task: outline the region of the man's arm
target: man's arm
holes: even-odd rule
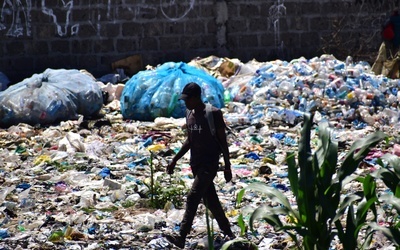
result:
[[[228,147],[226,135],[225,128],[221,127],[222,128],[217,128],[216,132],[217,138],[221,148],[224,160],[225,165],[225,169],[230,169],[230,162],[229,149]]]
[[[225,128],[226,127],[224,122],[223,121],[222,112],[220,111],[216,113],[220,116],[218,119],[222,119],[222,122],[223,126],[221,126],[217,127],[216,132],[216,136],[222,151],[223,156],[225,165],[224,173],[225,179],[228,183],[232,178],[231,166],[230,159],[229,150],[227,140]]]
[[[181,148],[178,152],[173,158],[172,161],[168,164],[167,168],[167,172],[168,174],[172,174],[176,165],[177,161],[181,158],[187,153],[190,148],[190,145],[189,140],[187,137]]]

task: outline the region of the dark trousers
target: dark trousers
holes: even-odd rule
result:
[[[193,173],[195,178],[193,184],[189,193],[187,197],[186,209],[181,224],[180,230],[180,234],[185,237],[190,232],[194,218],[196,214],[199,205],[202,198],[204,202],[213,215],[217,222],[220,228],[225,235],[231,235],[232,233],[229,221],[227,218],[217,195],[213,181],[216,175],[216,171],[208,171],[201,168],[195,169],[192,168]]]

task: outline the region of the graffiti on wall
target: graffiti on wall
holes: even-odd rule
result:
[[[132,8],[129,0],[121,0],[117,3],[123,7],[126,11],[130,12],[132,16],[132,20],[137,20],[142,18],[145,16],[155,16],[157,12],[160,12],[167,20],[171,22],[175,22],[180,20],[186,17],[190,11],[192,11],[195,5],[195,0],[160,0],[158,4],[153,4],[149,5],[144,1],[141,3],[136,3]],[[113,7],[117,4],[111,2],[116,0],[108,0],[107,5],[106,19],[111,20],[119,15],[119,8]]]
[[[66,10],[65,11],[65,22],[61,25],[58,19],[58,16],[54,14],[54,10],[51,8],[46,7],[46,0],[42,0],[41,4],[42,8],[42,13],[46,14],[46,15],[50,16],[53,22],[56,27],[58,35],[60,36],[64,36],[68,35],[71,19],[71,14],[73,7],[73,0],[66,1],[62,0],[62,5],[63,3],[62,9]],[[70,35],[75,35],[78,33],[79,29],[79,24],[74,24],[76,25],[72,25],[70,31]]]
[[[268,21],[269,19],[269,24],[273,27],[274,37],[274,43],[275,47],[280,55],[278,56],[282,56],[283,47],[284,45],[280,35],[280,18],[286,15],[286,8],[284,5],[284,0],[277,0],[269,9],[268,14],[269,12]]]
[[[195,0],[181,0],[177,1],[173,0],[160,0],[160,7],[161,11],[165,18],[167,18],[169,21],[174,22],[179,20],[183,18],[193,9],[195,2]],[[181,11],[179,11],[179,6],[177,6],[177,5],[179,1],[179,5],[183,7]]]
[[[31,14],[32,4],[31,0],[4,0],[1,10],[0,15],[0,30],[4,30],[8,29],[6,35],[9,36],[17,37],[25,35],[30,37],[31,33]],[[6,21],[6,16],[11,16],[11,23],[8,28]]]
[[[4,0],[1,7],[0,16],[0,30],[7,30],[6,35],[12,37],[31,36],[31,22],[32,0]],[[62,0],[62,9],[65,9],[65,21],[62,25],[59,21],[59,17],[55,14],[53,9],[46,7],[46,1],[42,0],[41,3],[42,13],[46,15],[50,16],[52,21],[56,27],[57,32],[59,36],[73,35],[77,34],[79,29],[79,25],[72,25],[69,34],[69,30],[71,19],[71,13],[73,6],[73,0],[66,1]],[[7,23],[7,20],[11,20],[11,23]]]
[[[366,4],[371,5],[376,7],[377,6],[387,5],[387,4],[391,5],[398,6],[400,2],[400,0],[354,0],[355,5],[362,5]]]
[[[3,0],[0,13],[0,30],[7,30],[6,35],[12,37],[31,36],[31,22],[32,0]],[[153,14],[160,11],[165,18],[171,22],[176,22],[186,17],[189,12],[193,10],[195,4],[195,0],[160,0],[159,6],[151,6],[144,4],[138,4],[134,7],[130,7],[129,3],[125,3],[126,0],[121,0],[121,5],[132,13],[132,19],[135,20],[139,17]],[[74,6],[74,0],[63,0],[59,1],[59,7],[55,11],[47,2],[55,0],[41,0],[41,12],[45,15],[49,16],[56,28],[57,34],[63,37],[77,35],[79,31],[79,24],[74,24],[72,18],[72,13]],[[114,0],[108,0],[106,15],[102,17],[99,10],[95,19],[92,21],[90,15],[88,22],[99,31],[100,27],[100,21],[104,18],[111,20],[118,17],[118,8],[114,8]]]

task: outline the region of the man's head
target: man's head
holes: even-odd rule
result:
[[[200,98],[201,96],[201,87],[197,84],[192,82],[192,83],[187,84],[183,89],[181,95],[179,99],[183,100],[185,101],[189,99],[189,98],[196,97]]]
[[[191,110],[198,106],[198,105],[202,103],[201,98],[201,91],[202,93],[201,87],[197,84],[192,82],[192,83],[187,84],[183,89],[180,97],[179,98],[179,99],[184,101],[187,108]]]

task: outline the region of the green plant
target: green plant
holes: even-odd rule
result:
[[[131,207],[135,205],[135,202],[130,200],[126,200],[128,201],[121,202],[122,207],[127,208]]]
[[[327,122],[320,122],[319,127],[319,144],[314,153],[312,153],[310,142],[311,123],[312,119],[310,114],[305,114],[303,126],[299,143],[298,159],[297,163],[293,152],[288,152],[286,160],[288,167],[288,176],[291,188],[296,200],[297,207],[292,206],[286,196],[278,190],[263,183],[252,183],[238,193],[237,202],[240,203],[246,190],[252,190],[265,194],[272,202],[277,202],[281,205],[273,207],[266,204],[254,210],[249,220],[250,230],[254,230],[253,224],[256,220],[263,219],[278,231],[282,231],[288,234],[294,241],[298,248],[311,249],[329,249],[333,239],[337,235],[344,249],[356,249],[358,245],[358,235],[360,231],[367,224],[367,214],[370,210],[376,216],[375,204],[377,200],[375,191],[376,183],[371,176],[364,177],[353,175],[356,169],[371,149],[387,136],[381,132],[375,132],[355,142],[347,153],[342,164],[338,167],[338,143],[332,139],[332,132]],[[342,196],[343,186],[351,181],[358,181],[362,183],[364,190]],[[363,242],[368,244],[370,237]],[[345,218],[345,225],[340,221]]]
[[[398,156],[391,154],[384,154],[380,159],[379,158],[377,162],[381,167],[381,168],[371,174],[374,177],[382,180],[385,184],[391,191],[394,195],[395,197],[400,198],[400,159]],[[386,162],[387,164],[384,163]]]
[[[154,204],[154,194],[155,196],[154,187],[154,175],[153,158],[153,152],[150,151],[150,158],[149,162],[151,174],[150,175],[150,185],[149,185],[151,197],[151,204],[155,205]]]
[[[256,250],[258,249],[257,245],[246,238],[246,234],[248,229],[244,219],[243,212],[239,214],[237,221],[238,225],[240,228],[240,237],[230,240],[223,244],[223,245],[220,250],[238,249],[249,250]]]
[[[238,249],[245,250],[258,250],[258,249],[257,245],[252,242],[249,241],[249,240],[242,238],[236,238],[238,239],[234,239],[227,242],[219,249],[221,250]]]
[[[214,250],[214,233],[213,222],[212,218],[210,221],[210,217],[209,212],[207,199],[205,200],[206,210],[206,218],[207,230],[208,248],[210,250]]]
[[[391,193],[385,193],[379,196],[379,199],[382,204],[382,206],[387,212],[386,214],[390,217],[391,215],[391,221],[387,221],[389,225],[389,227],[380,226],[376,223],[371,225],[374,230],[381,231],[388,239],[399,247],[400,245],[400,222],[399,218],[400,210],[400,159],[398,156],[391,154],[384,154],[377,162],[381,167],[376,171],[370,174],[375,178],[382,180],[386,186],[390,189]]]
[[[157,174],[154,170],[154,163],[153,158],[155,157],[151,151],[149,162],[151,174],[149,180],[142,183],[149,188],[149,193],[147,194],[150,198],[151,207],[159,209],[164,208],[166,204],[170,202],[176,207],[181,207],[183,204],[183,196],[187,193],[188,189],[185,184],[186,183],[175,174],[169,175],[166,173],[159,173]]]

